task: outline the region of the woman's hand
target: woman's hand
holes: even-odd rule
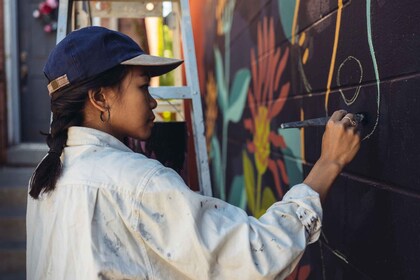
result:
[[[304,182],[320,194],[321,201],[324,201],[327,194],[333,182],[344,167],[347,164],[352,160],[357,153],[360,147],[360,135],[357,129],[357,123],[354,119],[354,115],[343,110],[339,110],[334,112],[327,124],[325,132],[323,136],[321,155]]]
[[[329,162],[333,164],[337,164],[341,169],[351,161],[359,150],[360,144],[360,135],[357,129],[357,125],[353,114],[347,114],[347,112],[342,110],[334,112],[327,124],[325,132],[323,136],[321,155],[319,161]]]

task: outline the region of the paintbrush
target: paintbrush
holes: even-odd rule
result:
[[[317,126],[325,126],[328,121],[331,117],[321,117],[319,118],[309,119],[301,121],[282,123],[280,126],[281,129],[294,128],[299,128]],[[366,122],[365,121],[365,114],[361,113],[357,113],[354,115],[354,119],[358,124]]]

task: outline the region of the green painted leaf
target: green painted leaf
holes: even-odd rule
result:
[[[224,73],[222,56],[219,49],[215,46],[214,50],[216,69],[216,80],[218,92],[218,98],[217,96],[219,106],[223,113],[223,114],[226,112],[227,108],[227,95],[228,95],[224,78]]]
[[[282,152],[284,156],[284,162],[286,167],[286,171],[289,178],[289,186],[291,187],[303,181],[303,165],[301,153],[301,134],[300,129],[296,128],[291,129],[278,129],[278,134],[282,136],[286,144],[286,148],[282,149]]]
[[[214,196],[219,198],[224,199],[225,194],[224,193],[224,188],[222,182],[221,183],[222,177],[222,171],[221,158],[219,141],[215,135],[213,135],[211,139],[212,161],[212,165],[211,163],[212,168],[213,182],[215,182],[215,185],[213,187]]]
[[[245,209],[246,203],[246,195],[244,181],[244,177],[243,175],[237,176],[235,176],[232,182],[231,188],[230,189],[228,201],[229,203],[234,205],[243,209]]]
[[[266,186],[263,191],[262,202],[262,206],[261,211],[265,212],[272,204],[276,202],[276,199],[271,189],[271,188]]]
[[[255,211],[255,197],[254,193],[255,181],[254,170],[251,162],[245,151],[244,150],[242,154],[243,160],[243,167],[244,173],[245,187],[248,205],[249,209],[253,212]]]
[[[243,68],[236,72],[232,86],[229,98],[229,102],[226,114],[226,118],[233,122],[237,122],[241,119],[245,104],[250,81],[250,72],[247,68]]]
[[[296,0],[278,0],[278,4],[281,23],[285,36],[290,40],[292,36],[292,31],[294,15],[295,14]]]

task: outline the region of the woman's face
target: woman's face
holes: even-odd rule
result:
[[[140,67],[133,67],[128,75],[124,79],[121,85],[119,94],[117,89],[113,90],[114,92],[113,97],[110,101],[109,105],[110,109],[110,114],[109,125],[111,130],[110,133],[121,140],[126,136],[141,140],[145,140],[150,137],[155,117],[152,110],[157,106],[156,100],[150,95],[148,90],[150,78],[144,68]]]

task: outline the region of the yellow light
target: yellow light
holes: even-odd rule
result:
[[[162,117],[164,120],[165,121],[170,121],[171,119],[171,115],[173,114],[169,111],[166,111],[162,112]]]
[[[150,2],[146,4],[146,8],[148,11],[152,11],[154,8],[154,4]]]

